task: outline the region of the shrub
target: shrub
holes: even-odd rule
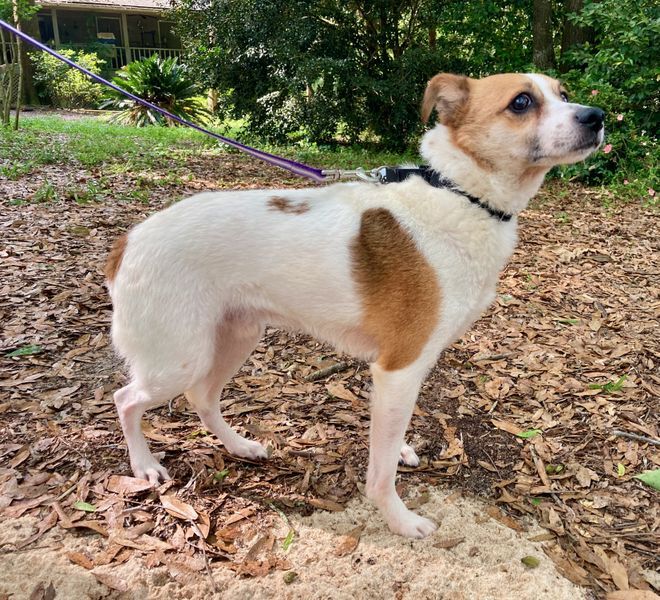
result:
[[[130,63],[118,71],[113,83],[139,97],[168,111],[176,116],[190,120],[201,121],[208,121],[209,114],[199,96],[201,90],[189,74],[188,69],[175,58],[162,59],[155,54],[144,60]],[[154,110],[132,100],[113,90],[108,90],[107,98],[100,107],[115,109],[121,111],[111,118],[111,122],[140,126],[145,126],[150,124],[174,126],[178,124]]]
[[[102,87],[98,84],[94,83],[82,73],[68,66],[53,56],[44,52],[32,54],[35,65],[35,73],[34,78],[39,96],[45,103],[58,108],[86,108],[97,107],[102,95]],[[62,49],[60,53],[94,73],[99,74],[103,66],[103,62],[95,53],[66,49]]]
[[[596,33],[596,42],[577,48],[568,56],[569,66],[575,67],[563,76],[572,91],[574,101],[598,106],[606,112],[606,136],[604,148],[588,161],[565,169],[562,175],[591,184],[619,184],[634,194],[648,196],[648,190],[657,186],[659,149],[657,137],[660,99],[657,84],[657,52],[653,49],[660,30],[659,8],[653,0],[586,0],[583,12],[570,18],[583,27],[592,28]]]

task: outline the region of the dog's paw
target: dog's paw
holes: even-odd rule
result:
[[[400,452],[399,463],[403,464],[410,467],[415,467],[419,466],[420,462],[419,458],[413,448],[409,445],[404,443],[402,447]]]
[[[231,446],[225,445],[228,451],[232,455],[252,460],[260,460],[267,459],[269,455],[267,450],[263,445],[258,442],[249,440],[243,438],[239,443],[233,444]]]
[[[152,457],[147,460],[136,462],[131,464],[133,472],[136,478],[144,479],[147,480],[154,485],[158,485],[162,481],[166,481],[171,479],[167,469],[160,464]]]
[[[396,519],[388,523],[389,527],[392,532],[405,537],[419,539],[424,538],[430,535],[437,529],[437,525],[432,521],[418,515],[411,511],[406,511],[406,513],[401,515]]]

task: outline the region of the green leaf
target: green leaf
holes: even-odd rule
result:
[[[293,542],[295,535],[295,531],[292,529],[290,529],[286,537],[283,542],[282,547],[284,551],[287,551]]]
[[[638,479],[647,485],[657,490],[660,490],[660,469],[656,469],[654,470],[646,470],[641,474],[633,476]]]
[[[229,470],[228,469],[224,469],[224,470],[216,472],[213,476],[214,481],[222,482],[227,475],[229,474]]]
[[[526,556],[521,559],[521,561],[526,567],[530,568],[534,568],[538,567],[540,563],[539,559],[533,556]]]
[[[95,506],[89,503],[81,501],[77,501],[72,505],[75,509],[87,512],[96,512],[96,509],[97,510]]]
[[[532,438],[537,435],[543,432],[539,429],[530,429],[517,434],[516,435],[521,438],[525,439]]]
[[[617,473],[619,477],[623,477],[625,475],[626,471],[626,469],[624,465],[620,463],[618,463],[617,468]]]
[[[616,382],[610,382],[603,384],[590,384],[588,389],[599,389],[607,393],[617,392],[621,390],[626,379],[626,375],[622,375]]]
[[[24,356],[36,354],[40,353],[43,350],[41,346],[37,345],[28,345],[13,351],[7,354],[8,357]]]
[[[541,501],[541,499],[539,498],[531,498],[530,501],[532,505],[536,506],[540,505]]]

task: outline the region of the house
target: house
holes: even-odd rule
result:
[[[180,40],[174,31],[174,23],[166,18],[166,12],[170,7],[169,0],[44,0],[39,3],[40,9],[36,17],[38,28],[33,27],[41,41],[56,49],[64,48],[83,48],[98,51],[103,44],[101,55],[109,60],[112,68],[117,69],[131,62],[157,54],[164,58],[178,56],[182,53]]]

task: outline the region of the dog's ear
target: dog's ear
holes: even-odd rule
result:
[[[432,78],[428,83],[423,99],[421,115],[423,123],[427,123],[435,107],[441,124],[450,125],[455,123],[462,107],[466,104],[469,94],[469,78],[448,73],[441,73]]]

